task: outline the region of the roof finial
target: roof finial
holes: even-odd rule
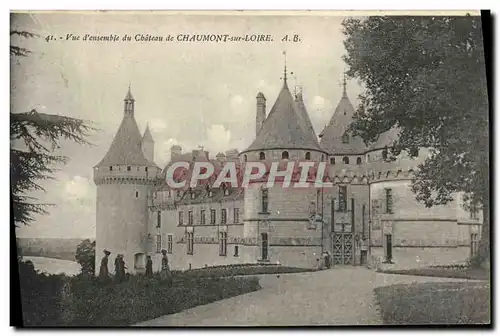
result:
[[[287,67],[286,60],[286,51],[283,51],[284,59],[284,75],[283,80],[284,78],[284,83],[286,86],[287,82],[287,69],[286,65]]]
[[[344,71],[343,76],[343,97],[347,97],[347,93],[346,88],[347,85],[346,80],[346,71]]]
[[[134,99],[131,92],[131,83],[129,79],[129,84],[128,91],[126,95],[125,100],[134,100]]]

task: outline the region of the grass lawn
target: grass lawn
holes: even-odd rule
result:
[[[283,266],[275,264],[233,264],[235,265],[212,266],[204,268],[195,269],[184,271],[173,271],[173,274],[180,276],[211,277],[225,277],[249,275],[276,274],[292,273],[311,272],[315,270],[311,269]]]
[[[423,324],[490,324],[490,285],[482,282],[470,283],[447,282],[449,283],[438,283],[404,284],[381,287],[375,289],[375,296],[378,303],[384,324],[404,325]]]
[[[480,268],[475,268],[463,266],[455,266],[451,267],[445,266],[435,266],[433,267],[429,267],[413,269],[403,270],[382,270],[378,272],[382,273],[395,274],[410,275],[423,276],[436,277],[459,278],[465,279],[486,280],[490,280],[490,272],[488,269]]]

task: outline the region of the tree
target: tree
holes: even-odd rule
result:
[[[481,18],[467,15],[460,17],[381,17],[370,17],[366,19],[347,19],[342,23],[346,39],[344,43],[347,53],[343,60],[349,65],[348,76],[358,78],[364,85],[364,91],[360,96],[360,103],[351,127],[353,134],[361,136],[367,144],[372,143],[382,133],[394,127],[399,130],[399,139],[394,142],[390,155],[392,159],[404,150],[411,154],[417,148],[428,148],[431,154],[420,166],[414,178],[413,189],[417,199],[429,207],[450,202],[456,192],[465,192],[464,203],[467,209],[473,206],[482,207],[484,221],[479,249],[479,254],[483,260],[489,260],[489,140],[488,102]]]
[[[68,139],[79,144],[91,144],[84,139],[95,129],[87,121],[63,116],[40,113],[34,109],[28,112],[15,113],[11,110],[10,117],[10,133],[11,147],[10,151],[11,163],[11,188],[13,209],[12,213],[14,226],[26,225],[33,221],[36,214],[47,214],[46,207],[50,205],[39,203],[37,198],[27,195],[32,191],[45,191],[38,181],[54,178],[55,165],[67,163],[68,157],[55,155],[54,151],[59,148],[61,140]],[[11,58],[28,56],[31,52],[25,48],[11,44],[10,51]],[[29,32],[11,30],[10,35],[36,39],[37,35]]]
[[[91,242],[89,239],[84,239],[77,247],[75,257],[76,261],[80,264],[82,274],[93,275],[95,270],[95,250],[96,242],[95,240]]]

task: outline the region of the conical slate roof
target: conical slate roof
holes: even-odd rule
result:
[[[142,137],[134,117],[130,115],[125,115],[120,125],[112,143],[107,153],[98,165],[99,166],[116,165],[154,165],[154,163],[148,161],[143,154],[141,147],[141,143]]]
[[[149,142],[154,142],[154,140],[150,131],[149,125],[147,125],[146,129],[142,138],[142,142],[148,141]]]
[[[321,133],[321,137],[320,144],[322,148],[330,154],[357,154],[364,153],[366,149],[366,146],[360,137],[353,137],[350,133],[347,144],[343,142],[343,136],[351,122],[352,122],[355,111],[345,91],[332,116],[329,123]]]
[[[252,144],[243,152],[254,150],[286,148],[287,149],[309,149],[322,151],[320,147],[313,129],[312,124],[304,107],[300,107],[294,100],[285,81],[276,101],[269,114]]]

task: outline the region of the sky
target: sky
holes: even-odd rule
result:
[[[341,82],[346,66],[342,59],[344,52],[341,22],[345,17],[336,16],[258,15],[173,15],[166,13],[133,13],[129,12],[14,14],[10,28],[38,33],[41,38],[17,39],[10,41],[32,51],[31,56],[11,61],[11,108],[14,113],[36,109],[41,112],[90,120],[98,130],[88,138],[93,146],[83,146],[65,141],[56,153],[70,158],[69,163],[60,167],[53,180],[42,183],[47,191],[35,194],[43,202],[55,204],[49,215],[37,216],[36,221],[17,230],[18,237],[86,238],[95,236],[96,187],[93,181],[93,168],[105,155],[123,116],[123,100],[130,84],[135,100],[135,117],[142,133],[148,123],[155,141],[155,162],[162,168],[169,161],[171,145],[180,144],[185,152],[203,146],[213,157],[219,152],[235,148],[241,151],[250,145],[255,135],[255,97],[260,90],[267,97],[267,113],[271,109],[282,85],[284,62],[283,51],[286,51],[289,85],[292,91],[296,85],[302,86],[305,103],[316,132],[320,132],[331,117],[342,94]],[[225,43],[203,42],[94,42],[81,40],[85,34],[96,35],[129,35],[133,39],[136,34],[159,36],[186,34],[228,34],[235,36],[258,34],[271,35],[273,42],[231,42]],[[355,105],[361,86],[353,80],[348,80],[347,94]],[[301,42],[282,42],[282,37],[298,34]],[[66,34],[81,35],[80,40],[66,40]],[[45,41],[46,36],[55,36],[54,41]]]

